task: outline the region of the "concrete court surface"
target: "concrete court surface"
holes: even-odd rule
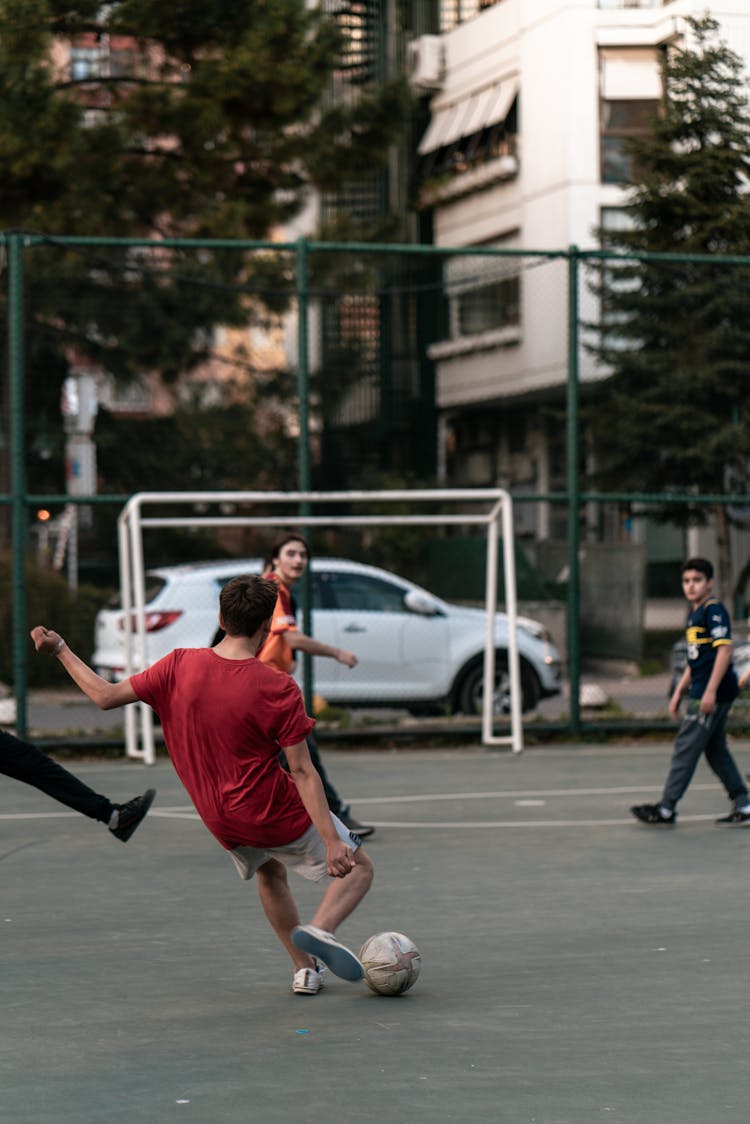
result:
[[[339,935],[356,950],[370,933],[393,928],[409,933],[423,952],[422,974],[413,991],[400,998],[373,997],[363,985],[335,980],[315,998],[291,994],[291,968],[261,914],[253,886],[240,882],[229,859],[196,818],[169,764],[83,763],[69,766],[95,788],[121,800],[153,784],[159,792],[151,815],[127,845],[18,782],[0,779],[1,973],[0,1120],[4,1124],[329,1124],[443,1124],[454,1121],[487,1124],[704,1124],[748,1118],[746,971],[750,829],[714,826],[727,800],[702,763],[674,829],[648,829],[629,818],[628,806],[657,796],[671,745],[661,745],[549,746],[514,756],[504,750],[328,751],[331,775],[361,817],[379,828],[368,849],[376,864],[376,885]],[[303,915],[310,915],[319,891],[293,878]],[[743,771],[750,768],[750,742],[734,743]]]

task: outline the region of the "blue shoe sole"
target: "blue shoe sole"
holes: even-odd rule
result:
[[[291,939],[295,947],[307,952],[326,965],[332,973],[341,978],[353,982],[361,979],[365,973],[361,963],[354,954],[344,947],[338,944],[331,944],[303,927],[299,927],[293,931]]]

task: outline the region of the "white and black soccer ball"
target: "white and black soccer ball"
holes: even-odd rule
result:
[[[419,977],[421,965],[421,955],[418,948],[409,937],[402,933],[391,931],[387,931],[373,935],[366,940],[359,952],[359,959],[363,965],[365,982],[372,992],[383,995],[399,995],[411,988]]]

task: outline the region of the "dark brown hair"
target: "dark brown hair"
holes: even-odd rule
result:
[[[273,615],[278,593],[278,586],[274,581],[254,575],[240,575],[228,581],[221,591],[219,600],[221,616],[226,633],[233,636],[253,636],[266,621]]]
[[[713,577],[714,573],[714,569],[712,564],[709,560],[702,557],[693,557],[688,559],[682,564],[681,571],[682,575],[688,570],[693,570],[702,574],[710,581]]]
[[[309,559],[311,554],[310,547],[304,536],[296,532],[289,531],[272,543],[268,550],[264,563],[264,570],[272,569],[280,553],[284,546],[291,542],[300,542],[305,548]]]

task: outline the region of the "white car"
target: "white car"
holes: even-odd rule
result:
[[[360,663],[352,670],[330,658],[314,658],[313,670],[314,690],[331,705],[350,707],[406,707],[416,713],[439,708],[471,714],[481,713],[486,611],[445,602],[405,579],[381,569],[347,560],[317,557],[311,562],[312,636],[327,644],[355,652]],[[211,646],[217,640],[219,591],[228,580],[239,574],[261,572],[260,558],[189,564],[149,570],[145,581],[147,666],[177,647]],[[520,616],[517,629],[524,711],[532,710],[540,699],[558,694],[561,689],[561,659],[547,631],[541,623]],[[98,673],[113,682],[125,674],[124,617],[118,596],[97,614],[93,663]],[[509,676],[507,670],[507,617],[499,612],[496,617],[496,709],[498,713],[509,711]]]

